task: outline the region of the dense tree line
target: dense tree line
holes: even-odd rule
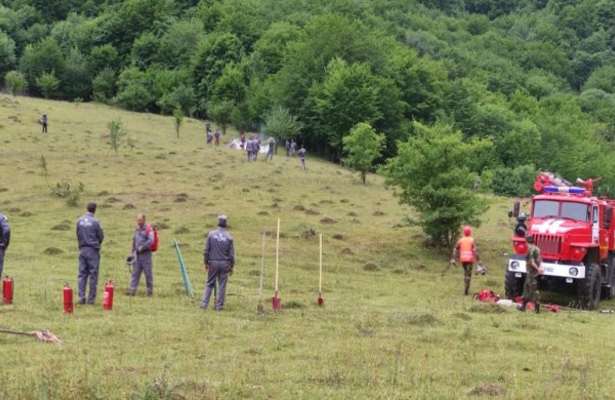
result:
[[[518,0],[205,0],[5,0],[0,4],[0,74],[10,90],[51,98],[112,103],[131,110],[214,118],[221,125],[233,124],[241,129],[265,129],[268,118],[277,129],[287,123],[310,148],[339,161],[344,156],[343,140],[359,122],[368,124],[386,139],[380,161],[397,154],[397,143],[418,136],[417,126],[440,126],[434,131],[456,131],[466,143],[480,139],[482,150],[463,166],[480,181],[480,187],[514,195],[528,190],[529,180],[537,168],[554,170],[571,179],[581,176],[605,176],[603,188],[615,188],[615,159],[611,157],[615,135],[615,0]]]

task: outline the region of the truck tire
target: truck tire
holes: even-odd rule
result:
[[[592,263],[587,267],[585,279],[579,280],[577,282],[577,291],[578,301],[581,308],[591,310],[596,309],[598,306],[600,301],[601,293],[602,280],[600,267],[598,264]]]
[[[615,296],[615,257],[613,254],[609,254],[608,259],[607,276],[605,280],[607,285],[603,286],[602,295],[604,299],[613,299]]]
[[[505,294],[507,299],[513,299],[518,296],[522,295],[523,288],[524,278],[519,278],[515,277],[515,272],[507,271],[505,275]]]

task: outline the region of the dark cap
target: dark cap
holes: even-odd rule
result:
[[[93,202],[89,202],[91,203],[88,203],[86,208],[88,212],[93,213],[95,213],[97,208],[97,204]]]

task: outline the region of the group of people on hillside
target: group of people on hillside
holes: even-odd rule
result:
[[[206,142],[208,145],[213,143],[217,146],[219,146],[220,142],[221,133],[219,129],[218,130],[217,128],[215,132],[212,132],[210,122],[206,123]]]
[[[100,222],[96,217],[97,204],[92,202],[87,205],[85,214],[78,219],[76,225],[76,238],[79,251],[78,256],[78,305],[95,304],[97,292],[100,263],[100,253],[105,239],[105,235]],[[227,230],[228,218],[222,214],[218,219],[218,228],[209,232],[205,240],[204,257],[204,267],[207,272],[207,278],[200,308],[207,309],[210,301],[211,293],[218,283],[218,288],[216,298],[215,309],[219,311],[224,308],[226,286],[229,274],[232,274],[235,263],[234,244],[233,238]],[[136,296],[141,276],[145,275],[147,297],[153,296],[154,287],[153,258],[152,253],[156,251],[158,244],[156,227],[146,223],[146,215],[141,213],[136,216],[136,224],[131,243],[131,255],[126,259],[131,268],[130,284],[126,292],[127,296]],[[2,277],[5,257],[11,238],[11,229],[6,216],[0,213],[0,277]]]

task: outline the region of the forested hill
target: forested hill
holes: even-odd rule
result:
[[[113,103],[130,110],[187,114],[210,118],[222,125],[231,123],[241,129],[266,129],[268,125],[284,122],[311,148],[338,159],[342,153],[342,139],[357,122],[368,122],[387,137],[387,156],[395,155],[395,142],[413,134],[413,121],[430,124],[442,123],[462,131],[466,139],[485,138],[493,140],[471,167],[482,179],[483,187],[490,186],[500,193],[523,193],[536,168],[554,170],[570,178],[578,176],[605,176],[606,187],[615,187],[615,160],[612,142],[615,137],[615,0],[506,1],[502,0],[140,0],[2,0],[0,8],[0,70],[8,90],[52,98]]]

